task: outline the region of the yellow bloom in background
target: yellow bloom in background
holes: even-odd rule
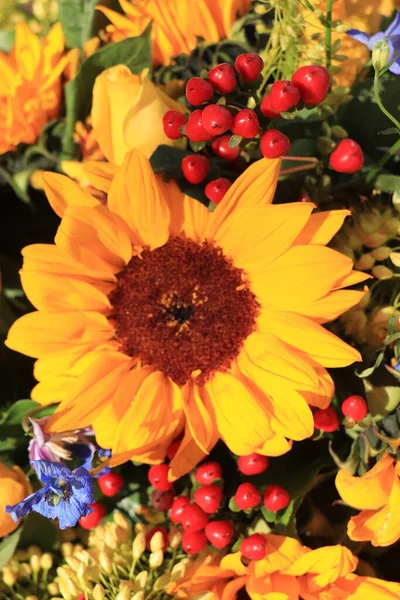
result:
[[[97,187],[109,194],[106,207],[65,176],[48,173],[44,178],[48,199],[62,220],[53,245],[36,244],[25,248],[21,279],[26,294],[38,311],[24,316],[11,327],[6,345],[37,359],[34,375],[39,381],[31,396],[42,403],[62,401],[48,425],[51,431],[65,431],[92,424],[100,446],[113,449],[113,465],[132,459],[150,463],[163,461],[171,441],[183,434],[181,445],[170,466],[174,477],[180,477],[200,461],[220,438],[239,456],[255,451],[274,457],[290,450],[290,440],[301,440],[313,434],[312,406],[327,407],[333,394],[333,382],[324,367],[342,367],[360,359],[360,354],[321,326],[358,302],[363,293],[341,289],[364,279],[366,275],[352,271],[352,260],[326,246],[349,212],[345,210],[314,214],[312,203],[272,204],[281,161],[263,159],[253,164],[238,178],[212,214],[198,202],[183,195],[174,182],[167,183],[155,176],[147,159],[135,150],[126,156],[121,169],[105,163],[95,163],[85,171]]]
[[[10,534],[18,527],[18,523],[14,522],[11,515],[5,513],[5,507],[8,505],[13,505],[23,500],[23,499],[32,492],[29,482],[24,473],[18,466],[14,466],[12,469],[0,462],[0,537]]]
[[[44,41],[40,41],[39,37],[33,34],[25,23],[16,24],[14,47],[8,55],[0,51],[0,154],[17,149],[17,145],[21,143],[32,144],[36,141],[46,123],[58,115],[61,102],[61,75],[68,62],[68,57],[63,57],[64,47],[64,37],[60,23],[55,24]]]
[[[341,497],[347,504],[361,511],[357,516],[351,518],[348,525],[348,534],[351,539],[358,541],[369,541],[375,546],[387,546],[396,542],[400,537],[400,463],[387,453],[375,466],[362,477],[354,476],[344,469],[340,470],[336,478],[336,486]]]
[[[252,0],[137,0],[133,1],[125,0],[119,0],[124,15],[103,6],[96,7],[105,14],[112,24],[106,27],[108,33],[113,41],[120,41],[129,37],[140,35],[151,22],[152,28],[153,62],[157,64],[168,64],[171,58],[181,53],[188,53],[198,44],[198,36],[209,42],[217,41],[228,36],[236,19],[247,12]]]

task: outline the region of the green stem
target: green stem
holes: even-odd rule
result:
[[[366,178],[366,182],[369,183],[373,180],[382,167],[386,164],[397,151],[400,150],[400,137],[378,162],[372,170],[368,174]]]
[[[328,70],[331,65],[331,59],[332,37],[332,10],[333,0],[327,0],[327,11],[325,25],[325,38],[326,60],[326,66]]]
[[[400,134],[400,122],[383,106],[379,93],[379,75],[375,73],[374,84],[374,93],[375,99],[378,105],[381,110],[387,117],[396,126]]]

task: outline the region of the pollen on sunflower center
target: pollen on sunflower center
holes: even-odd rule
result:
[[[244,283],[241,270],[236,268],[223,254],[221,249],[207,242],[199,244],[190,240],[176,237],[169,240],[164,246],[153,251],[144,251],[140,257],[135,256],[118,276],[118,286],[110,296],[117,339],[125,353],[140,360],[143,365],[152,365],[155,369],[163,372],[179,385],[185,385],[193,372],[201,372],[196,382],[203,383],[217,370],[227,370],[238,354],[244,341],[253,330],[259,307],[255,296]]]

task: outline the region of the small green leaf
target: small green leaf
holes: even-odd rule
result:
[[[383,192],[389,193],[393,193],[398,190],[400,190],[400,176],[392,175],[381,175],[376,178],[375,184],[375,188]]]
[[[216,104],[219,105],[225,106],[226,104],[226,99],[223,95],[222,97],[220,97]]]
[[[8,53],[12,48],[14,44],[15,36],[15,31],[14,29],[12,30],[4,30],[0,31],[0,51]]]
[[[236,135],[232,135],[229,141],[228,146],[230,148],[234,148],[238,146],[241,142],[243,138],[242,136]]]
[[[270,523],[274,523],[276,519],[276,512],[275,512],[268,510],[264,505],[261,509],[261,512],[266,522]]]
[[[238,507],[235,501],[233,496],[232,496],[229,501],[229,509],[233,512],[240,512],[241,509]]]
[[[356,370],[356,375],[361,378],[364,378],[369,376],[374,372],[376,368],[378,368],[382,362],[384,358],[384,352],[380,352],[378,355],[374,365],[371,367],[364,370],[360,373],[359,374]]]
[[[4,413],[0,419],[0,424],[8,426],[16,425],[20,425],[22,421],[24,416],[30,411],[35,408],[40,406],[38,403],[32,400],[19,400],[13,404],[9,410]]]
[[[400,132],[396,127],[392,127],[379,132],[378,131],[379,135],[390,135],[399,134]]]
[[[276,517],[276,523],[277,523],[286,527],[289,523],[292,517],[294,510],[294,505],[295,501],[293,499],[286,508],[278,513]]]
[[[371,387],[371,389],[367,390],[367,397],[368,407],[371,414],[375,421],[384,417],[396,409],[400,402],[400,386]]]
[[[280,115],[283,119],[288,120],[293,120],[296,116],[296,111],[283,111],[285,112],[281,112]]]
[[[66,45],[70,48],[83,48],[84,43],[93,36],[93,22],[95,15],[95,6],[99,4],[98,0],[58,0],[59,18],[66,40]]]
[[[194,152],[199,152],[206,146],[206,142],[195,142],[191,140],[190,139],[189,144],[191,148]]]
[[[22,525],[15,532],[8,536],[0,542],[0,569],[2,569],[9,561],[14,554],[21,536],[22,530]]]

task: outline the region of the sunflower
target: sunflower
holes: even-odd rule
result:
[[[98,162],[86,168],[96,186],[109,194],[106,207],[65,176],[47,173],[43,178],[50,203],[62,219],[53,245],[34,244],[23,249],[24,262],[21,276],[25,292],[38,311],[17,319],[9,331],[7,346],[37,359],[34,372],[39,382],[31,396],[41,403],[62,401],[47,426],[54,433],[93,425],[99,445],[113,450],[113,465],[131,459],[149,463],[162,461],[172,440],[183,438],[171,465],[174,478],[186,473],[208,453],[220,437],[239,456],[255,451],[272,457],[289,451],[290,441],[307,438],[314,432],[311,406],[328,407],[333,393],[333,383],[325,367],[343,367],[361,359],[358,352],[321,326],[361,300],[362,292],[341,289],[366,278],[365,274],[352,271],[352,260],[325,246],[349,212],[344,210],[314,214],[311,202],[271,206],[281,161],[263,159],[250,166],[233,184],[213,214],[197,201],[184,196],[173,182],[166,183],[153,174],[149,161],[135,149],[127,155],[121,168]]]
[[[198,44],[198,37],[210,42],[217,41],[228,36],[237,17],[246,13],[250,6],[252,0],[185,0],[135,0],[135,2],[127,0],[119,0],[124,15],[103,6],[96,6],[112,22],[106,29],[112,41],[119,41],[129,37],[141,35],[150,22],[152,27],[153,63],[158,64],[168,64],[171,58],[182,53],[188,54]]]

